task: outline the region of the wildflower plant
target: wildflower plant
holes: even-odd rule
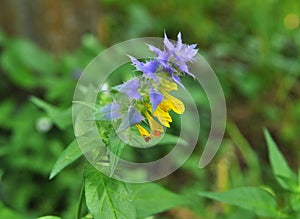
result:
[[[182,101],[171,94],[177,90],[180,85],[184,90],[185,88],[181,81],[180,77],[185,76],[195,77],[189,70],[188,63],[193,62],[197,53],[196,44],[188,45],[182,43],[181,33],[179,33],[175,44],[171,43],[166,34],[164,37],[164,49],[162,50],[151,45],[148,45],[149,50],[155,54],[155,57],[145,61],[140,61],[134,57],[128,55],[132,64],[141,75],[135,77],[119,85],[112,87],[110,93],[111,99],[110,103],[97,109],[95,115],[95,120],[108,121],[112,123],[116,133],[120,136],[128,136],[126,133],[133,131],[137,131],[146,143],[152,139],[161,137],[164,133],[166,128],[170,128],[170,124],[173,120],[170,114],[170,110],[179,115],[184,113],[185,107]]]
[[[172,43],[165,34],[164,39],[135,39],[133,43],[127,41],[105,50],[90,63],[79,78],[74,94],[72,110],[73,127],[76,138],[64,151],[55,164],[50,175],[50,180],[66,167],[84,155],[88,160],[83,171],[83,182],[76,214],[76,218],[144,218],[173,208],[177,206],[187,206],[191,204],[189,200],[166,189],[153,181],[160,179],[172,173],[186,161],[192,153],[197,143],[199,132],[199,118],[197,106],[182,82],[182,77],[188,77],[195,78],[203,87],[208,97],[216,107],[212,109],[212,138],[208,138],[204,152],[201,158],[204,158],[204,165],[211,160],[218,147],[225,125],[225,102],[223,92],[212,70],[203,59],[199,62],[196,45],[187,45],[182,43],[180,32],[177,37],[177,42]],[[123,159],[127,154],[135,156],[133,152],[126,153],[127,146],[143,147],[151,147],[159,141],[163,145],[174,146],[170,152],[162,158],[149,162],[137,160]],[[129,60],[134,67],[135,76],[119,85],[114,85],[105,83],[109,75]],[[181,116],[180,136],[173,136],[165,131],[174,124],[176,114]],[[56,109],[50,108],[42,102],[32,99],[36,104],[50,112],[57,118]],[[199,81],[199,72],[202,72],[201,83]],[[189,122],[191,118],[194,124],[192,128]],[[220,126],[215,121],[220,121],[224,126]],[[149,48],[140,52],[142,47]],[[82,205],[85,199],[86,207]],[[189,69],[198,65],[198,68]]]
[[[73,125],[77,143],[85,156],[91,164],[104,174],[114,178],[128,182],[147,182],[157,180],[167,176],[183,165],[192,153],[197,143],[200,129],[199,112],[194,99],[182,82],[183,77],[194,79],[201,85],[211,105],[211,130],[198,165],[204,167],[214,156],[220,144],[225,130],[226,118],[226,107],[224,95],[219,82],[213,71],[205,60],[199,55],[195,44],[187,45],[182,42],[181,33],[179,33],[176,41],[170,41],[166,34],[163,38],[140,38],[123,42],[104,51],[96,57],[86,68],[79,79],[74,93],[72,110]],[[159,153],[164,155],[160,159],[156,159],[152,156],[140,163],[136,157],[131,156],[133,150],[138,153],[144,153],[156,145],[167,145],[159,148]],[[112,72],[128,76],[135,75],[120,84],[113,84],[114,80],[109,81],[109,77],[120,76]],[[175,125],[178,135],[171,135],[174,130],[166,131]],[[121,66],[128,67],[130,62],[132,66],[119,72]],[[142,171],[144,175],[135,174],[134,170]],[[155,169],[163,169],[163,171],[151,171]],[[145,150],[135,149],[131,147],[147,149]],[[176,126],[178,121],[180,121],[180,126]]]

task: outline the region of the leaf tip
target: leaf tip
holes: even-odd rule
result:
[[[265,138],[268,138],[266,137],[270,135],[270,134],[267,128],[265,127],[263,127],[263,131]]]
[[[56,173],[52,171],[49,176],[49,180],[52,180],[56,175]]]

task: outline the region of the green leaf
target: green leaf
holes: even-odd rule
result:
[[[31,101],[37,106],[45,111],[48,115],[59,128],[64,129],[72,125],[72,117],[71,108],[70,108],[63,110],[60,109],[51,105],[40,99],[35,97],[31,97]]]
[[[276,207],[276,202],[272,195],[266,191],[258,188],[250,187],[243,187],[234,189],[224,192],[205,192],[205,191],[198,193],[201,196],[213,199],[218,201],[237,206],[250,211],[254,212],[258,215],[267,217],[276,218],[278,214]]]
[[[67,166],[75,161],[84,154],[86,155],[88,159],[92,162],[96,162],[95,160],[91,161],[90,159],[96,159],[99,157],[104,157],[102,156],[106,154],[107,147],[103,146],[101,139],[99,139],[98,133],[94,132],[88,132],[83,135],[79,136],[65,149],[56,162],[54,166],[50,175],[50,179],[52,179],[58,173]]]
[[[38,219],[62,219],[60,217],[54,216],[45,216],[37,218]]]
[[[118,162],[125,146],[126,145],[119,137],[115,132],[111,132],[109,138],[109,146],[110,152],[111,152],[109,157],[110,161],[110,176],[112,176],[113,175],[116,168],[117,168]]]
[[[290,168],[287,163],[284,157],[279,150],[276,144],[267,130],[265,128],[264,132],[267,143],[269,155],[269,160],[270,160],[273,172],[275,175],[276,179],[281,186],[285,189],[289,190],[293,190],[297,189],[297,178],[296,176]]]
[[[56,176],[59,172],[79,158],[81,155],[82,157],[82,152],[78,144],[76,138],[63,152],[58,159],[55,164],[52,170],[50,175],[50,179],[51,179]]]
[[[85,195],[86,201],[88,208],[95,219],[101,219],[105,218],[114,219],[132,219],[136,218],[136,212],[135,207],[131,199],[130,194],[125,183],[115,180],[104,175],[96,169],[89,165],[85,170],[84,174],[85,184]]]
[[[172,192],[157,184],[153,183],[146,183],[142,184],[131,184],[132,194],[132,199],[136,207],[137,215],[138,218],[144,218],[151,215],[171,209],[177,206],[186,204],[188,202],[183,199],[178,195]]]

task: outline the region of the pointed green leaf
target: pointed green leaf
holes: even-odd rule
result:
[[[81,150],[78,144],[76,138],[63,152],[58,159],[55,164],[52,170],[50,175],[50,179],[52,179],[54,177],[67,166],[69,165],[79,158],[82,154]]]
[[[138,218],[144,218],[151,215],[168,210],[180,205],[184,205],[187,201],[183,199],[178,195],[172,192],[157,184],[153,183],[145,183],[141,184],[131,184],[132,194],[132,199],[136,207],[137,214]]]
[[[96,161],[91,159],[96,159],[105,155],[106,151],[107,148],[103,145],[103,143],[99,137],[97,132],[92,131],[80,136],[79,136],[65,149],[56,162],[54,166],[50,175],[50,179],[52,179],[58,173],[67,166],[75,161],[79,158],[84,154],[87,155],[88,160],[94,162]]]
[[[130,194],[125,183],[115,180],[104,175],[96,169],[89,165],[85,170],[84,176],[85,180],[85,195],[86,201],[88,208],[95,219],[101,219],[105,218],[114,219],[132,219],[136,218],[136,212],[135,207],[131,199]]]
[[[276,144],[272,138],[269,132],[265,129],[264,132],[265,138],[266,138],[269,156],[269,158],[273,171],[277,180],[281,186],[285,189],[289,190],[293,190],[298,187],[297,186],[297,178],[296,176],[290,168],[287,163],[284,157],[279,150]]]
[[[276,218],[278,214],[276,206],[276,202],[272,195],[266,191],[258,188],[252,187],[243,187],[234,189],[224,192],[205,192],[205,191],[198,193],[201,196],[213,199],[218,201],[237,206],[250,211],[254,212],[258,215],[267,217]]]

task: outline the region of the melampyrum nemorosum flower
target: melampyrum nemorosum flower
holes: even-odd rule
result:
[[[194,48],[196,48],[196,44],[188,45],[182,43],[181,33],[178,33],[177,37],[178,41],[175,45],[170,42],[165,33],[164,38],[164,50],[161,50],[151,45],[149,45],[149,49],[154,52],[157,56],[157,61],[159,62],[163,69],[163,71],[167,72],[172,78],[172,80],[183,87],[185,86],[183,86],[179,77],[183,74],[187,74],[192,77],[195,78],[195,76],[191,73],[189,71],[187,63],[189,62],[193,62],[194,58],[198,51],[199,50]]]
[[[112,121],[117,125],[116,132],[123,132],[134,127],[147,143],[153,137],[160,137],[166,128],[170,128],[170,124],[173,120],[169,112],[173,111],[178,114],[184,113],[185,107],[182,101],[172,95],[171,92],[178,90],[178,84],[184,88],[179,77],[186,75],[193,77],[195,76],[188,69],[188,62],[192,62],[197,53],[196,44],[188,45],[182,43],[180,32],[177,37],[178,39],[176,44],[171,43],[165,33],[164,42],[164,49],[162,50],[151,45],[148,45],[150,50],[157,56],[145,62],[140,61],[129,55],[130,60],[137,71],[142,72],[142,75],[135,77],[128,81],[120,85],[114,87],[111,89],[121,95],[118,97],[112,97],[112,102],[100,108],[96,113],[98,119]]]

